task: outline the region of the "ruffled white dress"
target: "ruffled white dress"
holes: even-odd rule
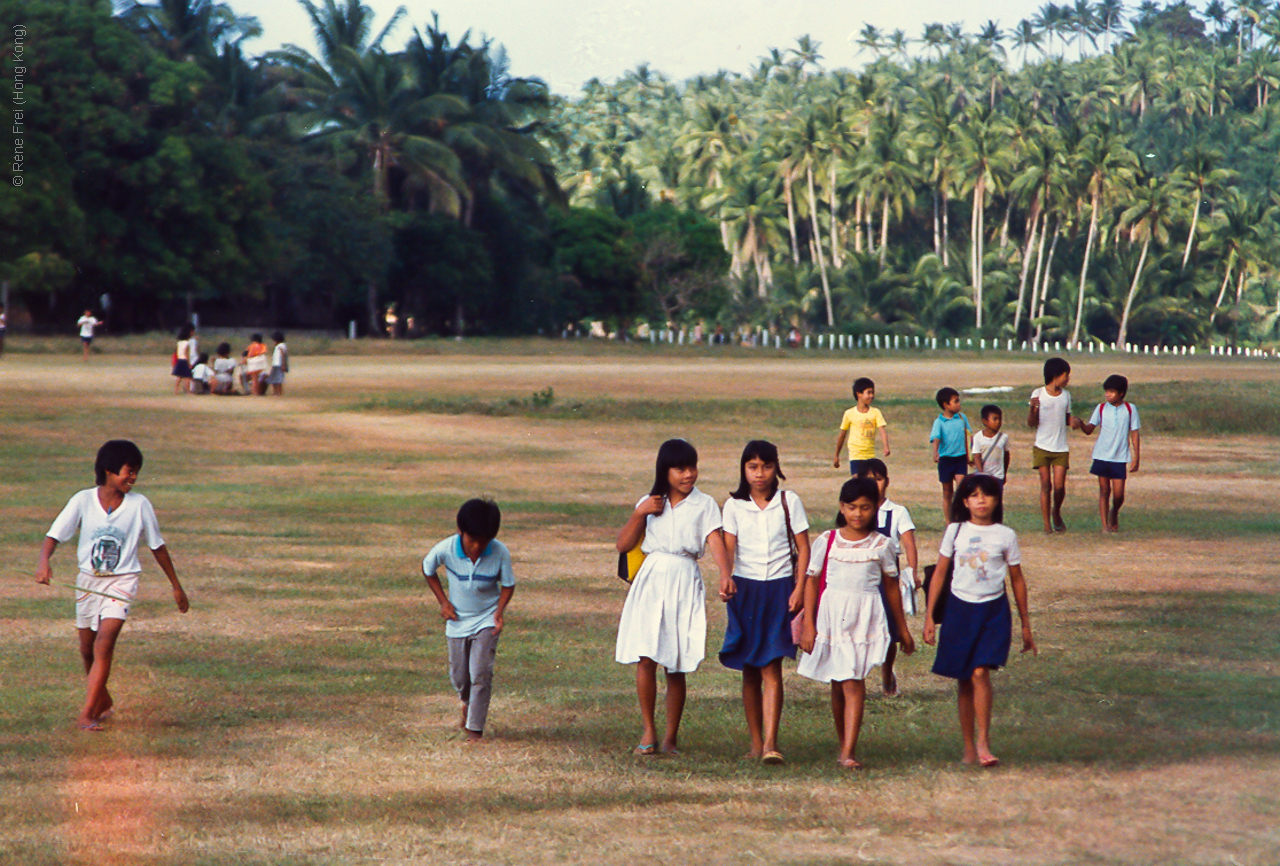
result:
[[[890,642],[886,612],[879,591],[883,575],[897,575],[892,542],[876,531],[858,542],[844,540],[835,529],[821,535],[812,545],[814,556],[808,572],[812,577],[821,573],[824,559],[828,554],[831,561],[826,572],[826,588],[821,597],[816,617],[816,638],[813,652],[802,654],[797,666],[797,673],[816,681],[825,682],[865,679],[874,667],[884,662]],[[827,555],[830,532],[837,533]]]
[[[672,673],[691,672],[697,669],[706,654],[705,588],[696,560],[703,555],[708,534],[721,527],[721,512],[714,499],[696,488],[673,509],[668,499],[661,513],[648,516],[642,549],[646,557],[630,588],[621,614],[615,656],[618,663],[637,663],[643,657],[650,658]]]

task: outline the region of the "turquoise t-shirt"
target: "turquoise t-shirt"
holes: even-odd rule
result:
[[[965,432],[971,430],[967,417],[963,413],[958,413],[949,419],[940,414],[934,421],[930,434],[930,441],[940,440],[938,453],[940,457],[956,457],[963,456],[967,457]]]
[[[483,629],[495,626],[494,615],[497,609],[501,588],[514,586],[515,582],[509,550],[497,539],[492,540],[476,562],[472,563],[463,550],[461,534],[457,534],[438,542],[424,558],[422,565],[424,575],[434,574],[443,565],[447,574],[447,595],[457,614],[457,620],[446,621],[446,636],[452,638],[466,638]]]

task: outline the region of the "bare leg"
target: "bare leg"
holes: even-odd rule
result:
[[[1109,512],[1110,488],[1110,479],[1100,476],[1098,478],[1099,486],[1098,503],[1102,533],[1107,533],[1112,531]]]
[[[82,727],[97,727],[99,717],[112,705],[107,685],[112,663],[115,643],[125,621],[116,619],[102,619],[91,643],[91,659],[85,654],[83,629],[81,637],[82,657],[86,662],[87,671],[86,700],[77,722]]]
[[[762,707],[763,733],[763,748],[765,752],[776,752],[778,748],[777,742],[784,697],[781,658],[760,669],[763,682]]]
[[[760,759],[764,750],[764,715],[762,685],[762,668],[745,665],[742,674],[742,699],[747,722],[751,745],[748,757]]]
[[[896,660],[897,650],[897,643],[890,643],[885,660],[881,668],[883,689],[885,694],[891,696],[896,696],[898,693],[896,677],[894,673],[894,664]]]
[[[864,711],[865,699],[865,680],[847,680],[839,683],[844,699],[845,708],[844,723],[844,735],[841,741],[838,763],[850,769],[859,769],[862,765],[855,759],[856,748]]]
[[[950,481],[941,483],[942,507],[944,520],[944,524],[949,524],[951,521],[950,517],[951,505],[954,494],[954,481]]]
[[[974,721],[976,725],[976,752],[979,762],[984,766],[992,766],[998,761],[991,752],[990,739],[990,729],[993,701],[993,691],[988,668],[978,667],[972,676]]]
[[[974,696],[974,683],[973,678],[958,680],[957,699],[958,712],[963,744],[963,764],[976,764],[978,760],[974,731],[975,719]]]
[[[1042,466],[1037,469],[1040,483],[1040,505],[1045,533],[1050,534],[1054,531],[1051,522],[1051,503],[1053,490],[1052,483],[1052,466]]]
[[[666,734],[661,746],[661,751],[668,754],[677,752],[678,736],[678,731],[685,705],[687,686],[685,673],[674,673],[666,671],[666,684],[667,688],[666,701],[667,716],[666,721]]]
[[[1065,498],[1066,491],[1065,486],[1067,469],[1061,466],[1052,466],[1053,486],[1053,527],[1055,531],[1062,532],[1067,529],[1062,518],[1061,511]]]
[[[839,682],[832,681],[831,686],[831,695],[832,713],[836,736],[838,742],[843,742],[845,727],[845,695]]]
[[[655,720],[656,698],[657,689],[656,678],[657,665],[655,661],[643,656],[637,664],[636,675],[636,685],[642,719],[643,729],[640,740],[641,746],[651,746],[657,743],[657,736]]]
[[[1119,532],[1118,516],[1120,509],[1124,503],[1125,499],[1125,495],[1126,479],[1113,479],[1110,481],[1111,491],[1110,528],[1112,532]]]

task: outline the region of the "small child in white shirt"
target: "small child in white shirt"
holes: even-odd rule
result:
[[[1003,418],[1001,408],[993,404],[987,404],[981,409],[982,429],[973,436],[971,448],[974,459],[975,471],[997,478],[1003,486],[1006,481],[1010,460],[1009,437],[1001,431]]]

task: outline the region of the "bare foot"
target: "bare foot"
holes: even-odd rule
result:
[[[464,742],[467,744],[475,744],[481,742],[483,738],[482,732],[473,731],[469,729],[465,729],[465,738]]]
[[[883,690],[885,695],[891,697],[895,697],[899,695],[898,681],[895,673],[888,673],[883,680]]]
[[[859,770],[863,769],[863,765],[855,759],[851,757],[842,757],[837,760],[838,765],[845,769],[852,770]]]

